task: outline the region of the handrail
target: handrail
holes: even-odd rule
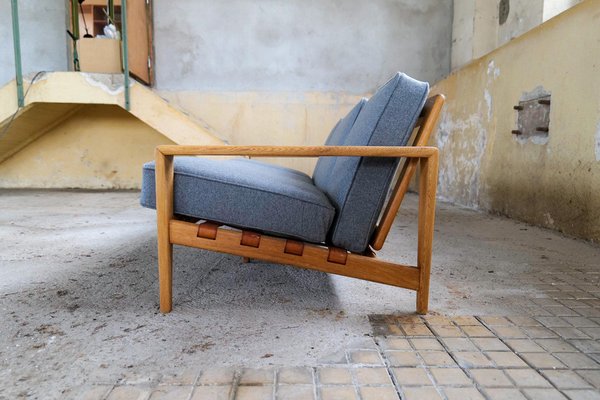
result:
[[[13,44],[15,60],[16,87],[17,91],[18,106],[19,108],[24,107],[23,80],[21,55],[20,36],[19,26],[18,7],[18,0],[11,0],[12,23],[13,35]]]

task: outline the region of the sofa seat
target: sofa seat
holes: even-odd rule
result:
[[[313,184],[311,177],[296,170],[247,159],[232,159],[224,160],[193,157],[175,157],[174,162],[174,213],[221,223],[227,225],[315,243],[324,243],[335,214],[335,209],[325,194]],[[140,202],[144,207],[155,208],[155,166],[154,161],[144,164],[142,190]]]

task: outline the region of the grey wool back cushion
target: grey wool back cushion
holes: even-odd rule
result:
[[[336,216],[328,234],[328,241],[334,245],[355,252],[363,252],[367,248],[399,161],[393,158],[355,157],[329,157],[330,160],[319,161],[313,175],[313,183],[328,196],[336,211]],[[428,95],[429,85],[411,78],[404,74],[398,73],[384,85],[367,101],[362,100],[333,130],[325,144],[335,146],[403,146],[407,144]],[[354,118],[353,124],[349,123]]]

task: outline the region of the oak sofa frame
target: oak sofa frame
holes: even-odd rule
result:
[[[160,306],[162,314],[172,310],[172,245],[176,244],[241,256],[246,261],[251,258],[276,263],[285,264],[416,290],[416,309],[418,314],[426,314],[428,309],[430,273],[438,170],[438,148],[426,146],[430,136],[435,127],[445,99],[443,95],[435,95],[428,99],[416,124],[418,128],[413,146],[217,146],[161,145],[156,148],[155,155],[156,197]],[[369,248],[362,254],[352,253],[340,248],[297,241],[244,230],[240,231],[222,228],[217,223],[207,222],[199,224],[175,218],[173,207],[173,184],[174,178],[173,157],[182,155],[207,156],[298,157],[346,156],[391,157],[406,157],[406,161],[372,237]],[[419,186],[417,266],[407,266],[377,259],[374,251],[382,248],[417,166],[420,170]]]

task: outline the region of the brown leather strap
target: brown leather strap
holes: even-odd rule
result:
[[[298,241],[290,240],[286,240],[284,252],[288,254],[296,255],[298,256],[302,256],[304,249],[304,243]]]
[[[246,246],[258,248],[260,243],[261,235],[255,232],[249,231],[242,231],[242,235],[241,239],[240,244]]]
[[[334,247],[330,247],[329,249],[328,258],[328,262],[330,262],[345,265],[347,260],[347,251],[343,249]]]
[[[198,225],[198,228],[197,237],[205,238],[206,239],[215,240],[217,235],[218,228],[220,224],[213,222],[208,221]]]

